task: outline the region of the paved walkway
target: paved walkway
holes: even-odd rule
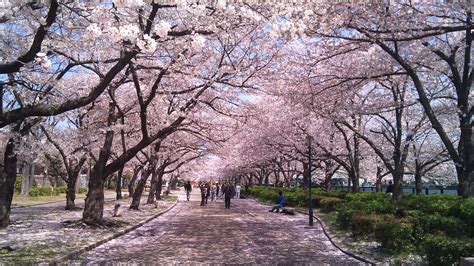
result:
[[[293,264],[297,263],[312,264],[346,264],[356,265],[360,262],[344,254],[331,245],[319,225],[312,229],[307,228],[307,218],[303,215],[290,216],[268,212],[268,207],[257,203],[253,200],[233,199],[231,209],[225,209],[223,199],[214,202],[210,202],[204,207],[199,206],[199,196],[196,190],[188,203],[182,193],[179,197],[179,202],[174,209],[130,233],[109,242],[77,258],[73,262],[102,263],[145,263],[149,264],[176,263],[215,263],[238,264]]]

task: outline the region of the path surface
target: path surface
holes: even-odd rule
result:
[[[276,264],[310,263],[319,265],[324,264],[346,264],[357,265],[362,263],[338,251],[327,239],[318,224],[314,229],[307,229],[307,216],[301,215],[290,216],[268,212],[269,207],[257,203],[253,200],[233,199],[231,209],[225,209],[223,199],[214,202],[210,202],[204,207],[199,206],[199,196],[195,190],[190,202],[186,201],[185,196],[181,193],[178,203],[174,209],[130,233],[111,241],[76,258],[73,262],[102,263],[145,263],[149,264],[176,263]]]

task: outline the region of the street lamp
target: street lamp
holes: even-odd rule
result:
[[[306,143],[308,147],[308,172],[307,176],[309,185],[308,194],[309,192],[308,199],[309,219],[309,226],[313,226],[313,213],[312,194],[312,180],[311,171],[312,153],[311,146],[313,138],[312,136],[308,135],[306,137]]]

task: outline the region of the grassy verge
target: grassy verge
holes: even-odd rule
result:
[[[161,196],[162,200],[166,201],[170,201],[173,202],[177,200],[178,198],[178,196],[176,195],[165,195]]]
[[[12,202],[12,207],[24,207],[36,205],[40,204],[44,204],[57,202],[64,201],[66,200],[66,196],[63,192],[61,194],[53,196],[29,196],[25,197],[18,194],[14,194]],[[80,194],[76,194],[76,200],[85,199],[86,197],[86,193],[82,193]],[[113,190],[106,190],[105,193],[108,194],[113,194],[116,192]]]
[[[12,203],[12,207],[23,207],[35,205],[40,204],[52,203],[54,202],[65,201],[65,194],[60,194],[62,195],[54,196],[44,196],[28,197],[24,197],[20,195],[15,195],[13,198]],[[86,194],[79,194],[77,195],[76,196],[76,200],[85,198]]]

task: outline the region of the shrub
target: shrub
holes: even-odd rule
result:
[[[22,179],[21,177],[17,176],[15,181],[14,190],[15,192],[20,193],[21,193]]]
[[[413,225],[398,219],[392,216],[391,219],[387,218],[380,223],[377,224],[375,228],[375,238],[381,245],[383,249],[385,249],[390,253],[396,253],[400,251],[404,251],[409,250],[414,246],[415,240],[413,237]]]
[[[341,199],[345,199],[345,198],[348,193],[347,191],[335,191],[337,190],[329,191],[325,191],[321,189],[317,188],[319,189],[315,189],[312,193],[314,195],[322,196],[339,198]]]
[[[30,197],[35,197],[39,196],[40,192],[39,193],[39,188],[37,187],[32,187],[29,192],[30,193],[28,193]]]
[[[269,202],[275,202],[276,199],[278,195],[278,193],[275,189],[271,189],[266,187],[257,186],[251,189],[252,196],[253,196],[261,200]]]
[[[420,195],[406,194],[400,203],[400,208],[407,210],[419,210],[424,213],[431,214],[439,214],[445,216],[449,216],[456,215],[460,212],[459,210],[462,199],[461,197],[452,195],[443,195],[439,194],[433,195]]]
[[[57,189],[59,193],[66,193],[67,189],[67,187],[65,186],[61,186],[56,188]]]
[[[312,195],[312,203],[314,208],[321,208],[321,205],[320,204],[322,200],[327,198],[327,196],[321,195]]]
[[[454,217],[450,217],[442,216],[438,214],[431,215],[424,215],[419,218],[419,223],[422,229],[426,234],[438,232],[439,233],[443,232],[451,236],[463,236],[465,233],[465,228],[466,228],[465,224],[461,219]]]
[[[474,198],[470,198],[463,201],[460,205],[460,218],[466,223],[468,232],[472,238],[473,236],[474,238]]]
[[[355,210],[349,207],[344,204],[338,208],[338,212],[337,214],[336,221],[340,228],[343,229],[347,229],[351,226],[353,218],[356,212]]]
[[[42,196],[55,196],[59,195],[59,191],[50,187],[32,187],[29,192],[29,196],[33,197]]]
[[[412,225],[413,232],[412,235],[416,244],[418,245],[423,241],[426,236],[426,233],[422,226],[421,221],[422,217],[426,215],[422,212],[418,210],[405,210],[402,217],[404,217],[406,221],[409,221]]]
[[[348,201],[348,205],[355,209],[358,209],[365,212],[371,213],[392,214],[395,210],[395,205],[389,196],[384,193],[366,192],[364,193],[353,193],[346,195],[346,200]]]
[[[386,219],[386,215],[373,214],[359,213],[355,213],[352,217],[351,226],[351,230],[354,236],[357,237],[366,237],[374,234],[376,226],[380,223],[381,223]]]
[[[451,265],[459,262],[460,257],[471,256],[474,254],[474,241],[469,239],[448,237],[444,235],[428,235],[425,240],[423,244],[424,250],[427,260],[430,265]]]
[[[331,197],[326,197],[320,200],[320,202],[321,212],[332,212],[336,210],[338,206],[345,202],[343,199]]]
[[[288,192],[286,196],[287,201],[286,205],[289,206],[305,206],[306,204],[307,199],[306,196],[301,193],[292,192]]]
[[[88,192],[87,191],[87,189],[85,188],[79,188],[78,193],[81,194]]]

